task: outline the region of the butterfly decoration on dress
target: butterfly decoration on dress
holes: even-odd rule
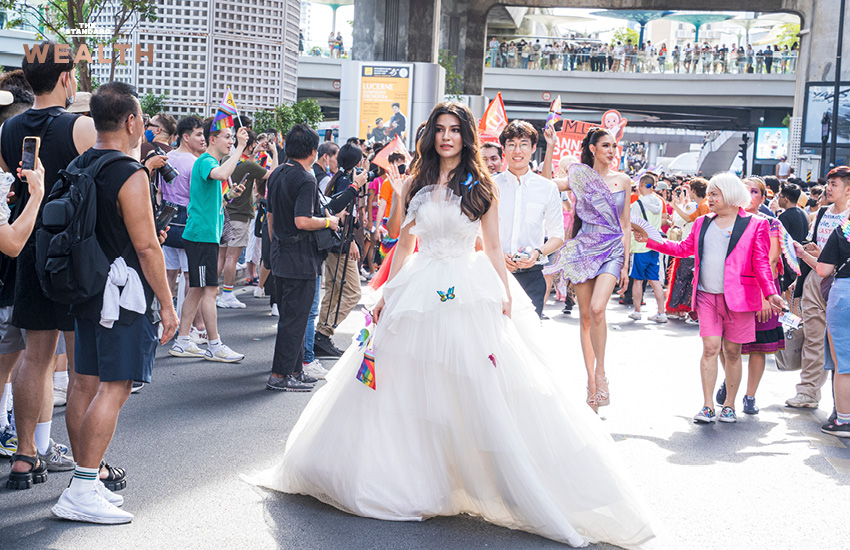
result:
[[[801,275],[801,271],[799,262],[794,245],[794,241],[784,226],[780,225],[780,242],[781,250],[789,266],[797,275]]]
[[[438,290],[437,293],[439,294],[441,302],[445,302],[448,300],[453,300],[455,297],[454,291],[455,287],[451,286],[445,293]]]
[[[474,186],[479,184],[479,183],[478,179],[473,181],[473,177],[471,173],[469,173],[466,179],[461,185],[462,185],[466,187],[468,191],[472,190]]]
[[[488,357],[488,358],[489,359],[495,368],[497,365],[496,358],[495,354],[490,354]]]
[[[372,331],[371,328],[373,321],[373,317],[371,312],[364,308],[362,311],[365,318],[364,328],[360,330],[359,334],[355,337],[355,341],[358,342],[358,346],[361,348],[368,346],[370,350],[371,348]]]
[[[364,384],[374,390],[376,390],[375,367],[375,362],[373,354],[368,350],[365,354],[356,378]]]

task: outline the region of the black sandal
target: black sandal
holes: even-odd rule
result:
[[[126,473],[125,469],[113,467],[104,461],[102,461],[99,468],[99,473],[103,468],[108,472],[108,476],[99,480],[104,484],[106,488],[113,492],[122,490],[127,486],[126,477]]]
[[[31,466],[31,470],[24,472],[19,472],[11,471],[6,484],[7,489],[18,490],[30,489],[35,484],[47,482],[47,463],[35,457],[31,457],[19,454],[13,454],[11,458],[12,465],[17,461],[28,462]]]

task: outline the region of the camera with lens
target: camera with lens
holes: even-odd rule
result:
[[[370,169],[367,173],[367,182],[376,179],[378,176],[378,171],[374,169]],[[356,174],[358,175],[364,172],[363,168],[359,167],[354,168]]]
[[[167,162],[165,165],[158,169],[158,171],[166,183],[170,184],[179,174],[177,170]],[[166,154],[161,148],[154,144],[151,155],[155,154],[161,156],[166,156]]]

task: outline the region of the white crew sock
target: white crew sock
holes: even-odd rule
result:
[[[47,421],[49,422],[37,423],[35,430],[35,439],[37,450],[39,454],[45,454],[49,451],[50,445],[50,436],[52,421]]]
[[[68,370],[64,371],[56,371],[53,375],[54,387],[58,387],[67,389],[69,380]]]
[[[178,336],[176,340],[178,345],[182,348],[185,349],[191,342],[190,336],[186,335],[188,336]]]
[[[87,492],[95,489],[95,483],[98,483],[99,472],[99,468],[84,468],[78,465],[75,466],[74,474],[69,487],[70,495],[73,497],[81,496]]]
[[[6,383],[3,388],[2,394],[0,394],[0,431],[4,429],[9,423],[8,416],[7,418],[8,402],[9,398],[12,392],[12,387],[11,383]]]
[[[223,346],[222,342],[220,338],[213,340],[209,340],[208,345],[208,349],[214,354]]]

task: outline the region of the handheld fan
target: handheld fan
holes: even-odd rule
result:
[[[789,266],[797,275],[801,274],[800,266],[794,245],[794,241],[793,239],[784,227],[782,227],[780,237],[781,250]]]
[[[637,215],[632,215],[630,221],[632,230],[638,233],[647,235],[646,236],[651,240],[658,242],[662,242],[664,239],[659,230],[653,226],[646,220],[642,217]]]

